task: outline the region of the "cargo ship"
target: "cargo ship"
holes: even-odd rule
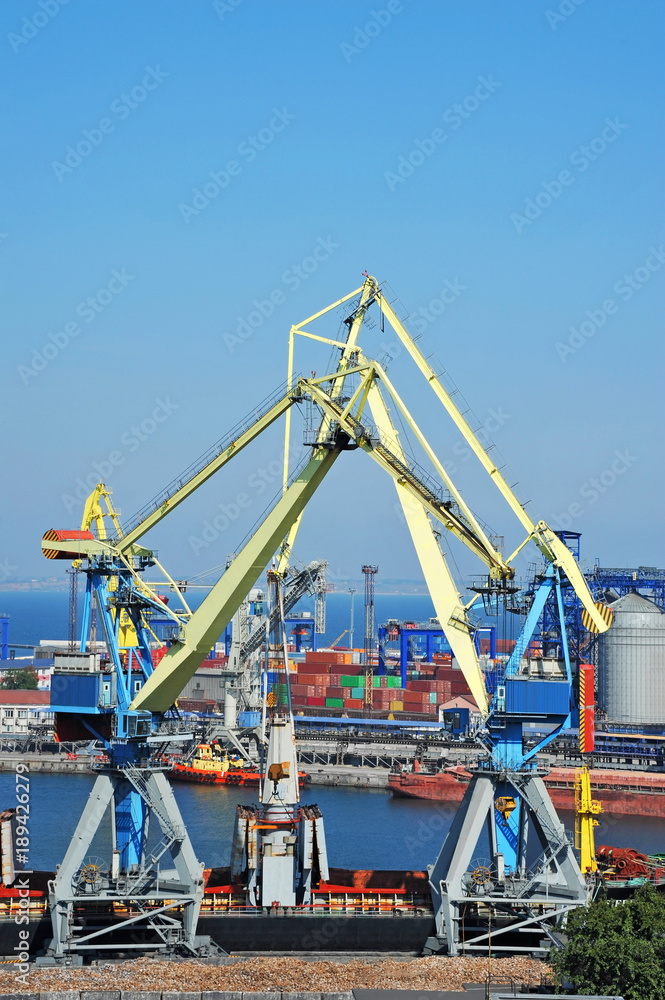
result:
[[[306,905],[286,908],[276,905],[266,908],[252,905],[244,886],[232,880],[229,867],[203,869],[205,888],[198,924],[198,933],[206,935],[228,952],[282,952],[296,949],[301,952],[421,952],[426,940],[434,931],[434,916],[426,871],[410,871],[329,869],[328,881],[321,880],[312,894],[312,902]],[[53,933],[48,898],[48,882],[55,877],[53,872],[30,872],[28,905],[19,870],[14,885],[0,885],[0,953],[12,956],[18,939],[17,917],[27,915],[28,948],[31,958],[41,953]],[[94,917],[95,921],[110,924],[126,920],[133,908],[125,904],[112,903]],[[132,937],[128,946],[133,951],[123,950],[123,939],[116,941],[117,954],[135,958],[138,939]],[[81,910],[75,914],[81,930],[90,915]]]
[[[277,904],[265,909],[251,904],[246,887],[232,879],[228,866],[203,870],[205,888],[197,929],[228,952],[287,952],[296,948],[300,952],[373,952],[421,954],[428,938],[436,932],[427,871],[329,869],[328,881],[321,880],[307,905],[283,908]],[[47,885],[55,873],[30,872],[28,904],[19,883],[0,886],[0,951],[11,956],[17,941],[17,917],[27,915],[28,949],[31,957],[41,954],[52,934]],[[646,882],[665,888],[665,855],[643,855],[635,850],[603,847],[598,850],[599,872],[591,878],[613,898],[626,899]],[[126,919],[134,909],[130,904],[112,903],[93,919],[109,925]],[[117,957],[135,957],[138,939],[133,936],[128,946],[132,951],[123,950],[124,937],[116,941]],[[82,931],[89,916],[82,910],[75,915]]]
[[[665,819],[665,772],[626,771],[597,768],[590,772],[592,794],[596,795],[602,800],[604,813],[616,816],[633,816],[652,817]],[[393,795],[431,800],[457,805],[462,801],[472,774],[462,766],[452,766],[435,773],[417,772],[403,772],[389,774],[388,786]],[[573,812],[575,808],[575,768],[555,767],[542,777],[557,811]]]
[[[210,744],[205,743],[199,744],[193,757],[188,761],[169,760],[172,766],[169,778],[206,784],[240,786],[258,786],[261,778],[260,770],[256,765],[250,764],[236,756],[231,756],[217,742]],[[299,771],[299,783],[301,787],[310,779],[306,772]]]

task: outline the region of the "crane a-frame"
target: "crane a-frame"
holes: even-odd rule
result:
[[[515,653],[491,709],[474,645],[472,621],[438,543],[439,524],[465,544],[487,567],[487,589],[498,593],[514,576],[513,561],[524,545],[532,539],[549,564],[547,586],[558,588],[564,576],[574,588],[591,622],[600,632],[609,627],[603,610],[596,606],[571,552],[545,522],[533,523],[374,278],[367,276],[362,286],[290,329],[288,382],[127,524],[107,534],[99,496],[90,505],[90,530],[46,532],[42,545],[46,557],[85,560],[89,594],[94,595],[112,663],[110,679],[95,671],[85,692],[64,672],[53,680],[58,724],[87,732],[103,742],[109,756],[51,890],[54,959],[95,947],[96,932],[73,940],[72,910],[84,900],[135,900],[141,911],[130,922],[146,919],[155,938],[194,951],[201,946],[194,930],[202,893],[201,872],[164,775],[157,762],[170,735],[159,732],[162,720],[275,553],[279,553],[278,573],[285,573],[304,508],[343,451],[361,449],[392,477],[439,621],[488,726],[489,761],[475,780],[453,828],[458,845],[489,823],[494,887],[505,898],[506,874],[522,880],[529,907],[543,910],[538,881],[529,870],[526,839],[529,820],[549,809],[547,822],[536,821],[550,888],[567,902],[554,906],[554,918],[582,900],[574,860],[561,839],[562,830],[539,778],[532,771],[533,755],[521,755],[521,722],[535,713],[560,726],[569,721],[573,703],[573,677],[568,660],[560,688],[545,695],[547,706],[515,703],[521,658]],[[139,540],[191,494],[283,415],[286,425],[284,480],[280,496],[197,610],[192,613],[178,587]],[[364,353],[358,340],[369,309],[375,306],[388,323],[527,534],[512,556],[504,558],[455,485],[382,366]],[[453,953],[458,948],[460,903],[468,896],[463,881],[470,859],[448,838],[431,876],[439,936]],[[288,449],[293,405],[314,405],[320,417],[308,460],[290,475]],[[295,343],[298,337],[330,345],[338,354],[337,364],[326,375],[307,378],[294,374]],[[107,806],[112,808],[113,859],[108,872],[97,872],[92,883],[81,875],[94,833]],[[172,616],[175,634],[168,652],[153,670],[148,640],[149,616],[155,610]],[[426,473],[406,456],[387,406],[395,408],[424,452],[438,479]],[[169,611],[141,574],[156,563],[184,607]],[[311,328],[340,307],[347,307],[343,337],[324,336]],[[164,837],[156,849],[149,849],[147,831],[149,813],[158,820]],[[505,828],[496,822],[496,800],[504,804]],[[163,872],[159,861],[170,854],[174,867]],[[180,924],[166,911],[177,908],[185,915]],[[491,904],[521,909],[515,902]],[[159,907],[164,895],[175,902]],[[526,623],[534,631],[538,615]]]

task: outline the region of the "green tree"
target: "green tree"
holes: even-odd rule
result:
[[[554,971],[559,980],[569,980],[580,995],[617,994],[628,1000],[662,1000],[665,996],[665,897],[646,884],[631,899],[617,903],[601,897],[586,907],[574,910],[569,916],[567,928],[568,941],[564,949],[552,955],[551,960]]]
[[[20,690],[36,690],[38,687],[38,678],[36,672],[31,668],[27,667],[25,668],[11,668],[2,671],[0,675],[1,678],[0,685],[3,689]]]

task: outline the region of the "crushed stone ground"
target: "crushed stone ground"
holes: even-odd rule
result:
[[[382,957],[374,960],[351,959],[347,962],[309,961],[294,958],[266,956],[238,961],[233,964],[216,966],[197,961],[169,962],[141,959],[119,963],[73,969],[34,969],[27,974],[28,986],[16,984],[16,974],[9,966],[0,971],[0,993],[58,990],[153,990],[201,991],[210,990],[254,992],[266,991],[345,992],[355,988],[397,988],[415,990],[460,990],[464,983],[483,982],[488,974],[537,985],[548,979],[549,967],[542,962],[524,957],[492,959],[491,968],[488,959],[476,957],[431,957],[400,961]]]

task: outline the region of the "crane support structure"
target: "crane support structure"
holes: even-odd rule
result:
[[[446,562],[442,554],[425,506],[421,503],[414,503],[412,494],[408,491],[406,481],[401,477],[395,479],[395,487],[436,613],[445,632],[454,654],[461,666],[470,689],[482,713],[487,715],[488,703],[484,680],[479,666],[472,633],[461,598]],[[403,464],[406,458],[400,446],[386,406],[378,387],[374,384],[368,394],[369,405],[378,430],[385,433],[392,432],[394,436],[393,450],[400,448],[396,456]]]
[[[149,899],[153,915],[138,913],[126,919],[134,928],[144,917],[148,933],[169,921],[163,945],[188,954],[211,954],[211,944],[195,935],[202,890],[199,865],[163,776],[164,740],[183,742],[188,734],[161,723],[272,558],[279,557],[273,575],[280,588],[290,571],[291,554],[304,510],[343,450],[362,450],[391,477],[441,625],[486,722],[487,758],[473,777],[454,828],[465,845],[462,854],[449,835],[430,874],[437,929],[432,951],[444,943],[452,955],[460,949],[460,926],[471,894],[491,908],[512,908],[517,929],[545,931],[585,897],[583,881],[534,765],[535,750],[523,752],[523,721],[544,718],[553,731],[569,723],[574,706],[574,679],[567,647],[561,590],[565,580],[574,588],[591,626],[603,633],[611,624],[611,613],[593,599],[572,552],[543,520],[534,524],[373,277],[367,275],[362,286],[290,329],[287,382],[124,525],[101,482],[87,501],[81,530],[47,530],[41,543],[46,558],[71,560],[88,577],[80,649],[86,652],[93,606],[97,609],[108,647],[108,660],[89,671],[84,696],[76,663],[61,669],[52,699],[57,726],[97,739],[106,749],[107,761],[79,826],[89,832],[95,830],[105,806],[111,811],[112,864],[108,872],[85,860],[93,835],[73,840],[64,869],[50,887],[54,937],[48,953],[55,962],[88,950],[99,932],[77,938],[71,914],[89,902]],[[281,493],[196,611],[188,607],[181,589],[140,540],[154,527],[281,417],[285,418],[284,474]],[[566,669],[553,681],[531,677],[524,653],[540,617],[537,603],[490,705],[474,642],[475,628],[441,549],[439,525],[465,545],[486,567],[489,594],[509,593],[516,555],[533,540],[549,564],[543,589],[556,591]],[[515,552],[506,559],[493,542],[491,532],[472,511],[379,362],[365,355],[358,341],[371,307],[379,307],[382,330],[386,320],[527,534]],[[272,721],[269,775],[263,789],[276,800],[263,805],[284,828],[278,837],[261,836],[279,852],[300,831],[296,902],[307,897],[318,872],[328,871],[323,830],[316,808],[297,805],[297,762],[286,754],[294,733],[292,724],[280,732],[276,716]],[[296,336],[340,352],[327,375],[302,378],[294,369]],[[295,403],[314,414],[306,435],[311,457],[290,474],[291,412]],[[155,666],[152,661],[150,618],[155,612],[172,618],[174,634],[167,652]],[[426,471],[407,455],[390,413],[396,412],[422,449],[435,474]],[[474,882],[466,871],[481,828],[487,828],[492,859]],[[142,574],[156,565],[183,605],[171,610]],[[348,303],[338,339],[308,328]],[[255,870],[257,895],[283,890],[291,875],[281,864],[262,889]],[[239,815],[235,837],[242,850],[257,842],[247,811]],[[154,852],[146,847],[149,815],[158,820],[164,837]],[[532,867],[525,846],[539,840],[543,855]],[[467,948],[485,949],[485,931],[479,927]],[[314,844],[318,845],[316,865],[305,864]],[[284,594],[280,589],[280,619],[284,636]],[[169,908],[183,912],[179,918],[162,913]]]
[[[443,525],[486,564],[493,580],[510,580],[514,575],[510,559],[504,559],[461,496],[380,365],[365,358],[357,341],[369,306],[377,304],[476,455],[529,534],[522,545],[532,538],[547,558],[566,573],[594,625],[604,632],[609,625],[597,608],[572,553],[543,521],[535,526],[394,311],[374,278],[368,276],[363,286],[290,329],[288,380],[284,389],[255,411],[254,418],[241,427],[228,443],[168,487],[119,538],[104,540],[88,531],[75,539],[54,537],[64,533],[48,532],[42,545],[51,558],[113,555],[131,567],[132,558],[153,558],[152,552],[137,545],[138,540],[282,415],[286,415],[288,436],[290,429],[290,410],[294,403],[312,400],[322,412],[316,444],[320,450],[291,486],[284,479],[284,495],[197,611],[182,621],[178,637],[158,668],[133,701],[132,708],[163,712],[172,704],[273,554],[275,544],[282,549],[278,571],[284,575],[304,508],[342,447],[360,447],[393,478],[404,514],[444,629],[449,629],[459,663],[484,715],[488,707],[467,614],[433,533],[430,516]],[[308,379],[293,376],[295,335],[338,347],[341,353],[336,371]],[[433,462],[445,487],[407,461],[381,394],[381,385]],[[347,339],[340,340],[319,336],[304,328],[354,297],[359,299],[346,321]],[[361,419],[367,404],[375,421],[373,428]],[[354,391],[347,396],[347,379],[360,379]],[[287,439],[285,470],[287,474],[289,449]]]
[[[292,484],[231,564],[183,630],[182,635],[160,662],[159,668],[143,686],[131,705],[134,710],[143,709],[156,713],[168,710],[187,682],[194,674],[249,590],[263,571],[282,539],[299,516],[340,453],[342,445],[337,444],[327,448],[317,448],[306,467]]]

